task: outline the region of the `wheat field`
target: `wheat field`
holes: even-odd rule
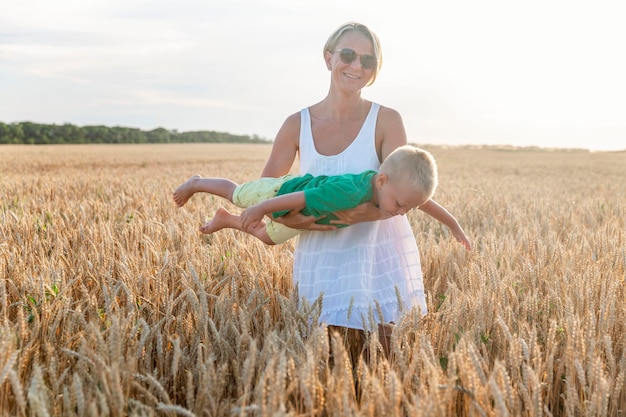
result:
[[[532,149],[425,146],[439,161],[440,185],[434,197],[457,217],[472,241],[474,250],[466,252],[443,227],[417,210],[409,213],[421,256],[430,314],[407,313],[394,329],[390,356],[383,355],[375,332],[366,339],[367,354],[350,362],[350,340],[312,321],[318,306],[299,303],[291,281],[293,242],[271,248],[241,233],[224,230],[207,237],[196,230],[219,206],[234,207],[210,195],[195,196],[181,209],[170,200],[173,189],[191,175],[222,176],[241,181],[257,178],[269,153],[270,145],[169,145],[2,146],[0,154],[0,416],[626,416],[626,180],[626,154]]]

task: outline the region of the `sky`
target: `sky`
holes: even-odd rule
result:
[[[363,97],[400,111],[410,142],[423,144],[532,146],[600,150],[624,150],[626,145],[626,4],[620,0],[522,0],[410,0],[309,1],[287,0],[0,0],[0,123],[30,121],[35,123],[122,126],[149,130],[159,127],[177,131],[212,130],[273,139],[286,117],[325,98],[331,77],[323,62],[322,47],[335,28],[350,20],[368,25],[382,39],[383,67],[374,85],[363,90]]]

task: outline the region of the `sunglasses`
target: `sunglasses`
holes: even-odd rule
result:
[[[339,53],[341,61],[346,64],[350,64],[354,61],[359,57],[362,68],[369,70],[374,69],[377,65],[377,58],[374,56],[366,54],[367,55],[361,55],[357,54],[354,50],[347,48],[342,49],[334,51]]]

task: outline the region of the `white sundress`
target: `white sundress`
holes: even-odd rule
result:
[[[402,313],[414,307],[420,308],[424,315],[427,311],[419,253],[415,238],[406,216],[396,216],[386,220],[361,223],[334,231],[306,232],[299,236],[295,252],[293,277],[301,298],[312,304],[322,295],[322,308],[319,321],[331,325],[367,330],[371,329],[372,323],[389,323],[398,321]],[[371,108],[359,133],[352,143],[340,154],[329,156],[319,154],[314,145],[308,108],[301,110],[300,149],[300,172],[316,175],[334,175],[348,173],[357,173],[370,169],[376,170],[380,167],[375,146],[375,130],[379,107],[378,103],[372,103]]]

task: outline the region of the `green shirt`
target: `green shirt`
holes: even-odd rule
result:
[[[373,196],[372,189],[372,177],[378,173],[372,169],[358,174],[349,174],[330,176],[314,176],[309,173],[283,183],[276,196],[302,191],[304,192],[306,207],[300,212],[304,215],[318,217],[327,216],[315,222],[322,224],[329,224],[330,220],[338,219],[332,213],[353,208],[364,202],[371,201]],[[274,218],[286,215],[288,210],[273,213]],[[346,225],[336,225],[341,228]]]

